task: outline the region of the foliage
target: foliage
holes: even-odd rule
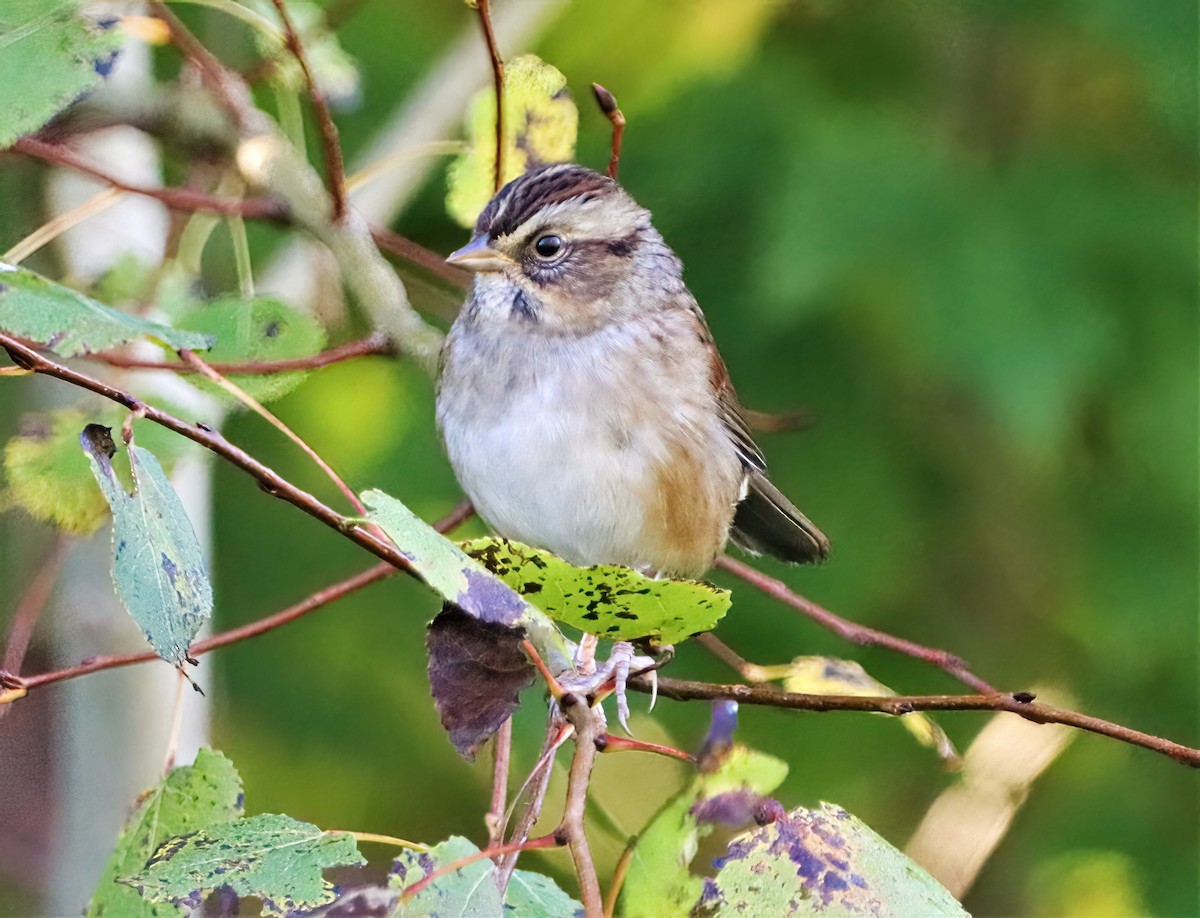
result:
[[[700,909],[721,914],[769,913],[775,915],[856,915],[868,911],[878,914],[967,916],[955,899],[928,874],[842,808],[824,804],[817,810],[797,808],[763,827],[732,840],[727,853],[715,863],[719,871],[705,887]]]
[[[39,128],[84,92],[99,84],[112,63],[120,41],[119,33],[85,17],[79,10],[77,0],[11,0],[0,13],[0,44],[5,50],[0,56],[0,109],[6,113],[0,128],[0,147],[7,147],[20,137]]]
[[[570,160],[574,153],[579,114],[568,90],[566,77],[554,67],[531,54],[524,54],[506,62],[504,77],[504,147],[502,180],[506,183],[534,166]],[[494,192],[496,147],[496,100],[491,89],[479,91],[471,102],[467,121],[468,149],[451,164],[447,179],[449,188],[446,205],[451,216],[464,227],[471,227]]]
[[[480,539],[465,543],[463,548],[503,582],[551,618],[607,640],[634,640],[648,637],[661,644],[673,644],[714,627],[730,606],[730,593],[703,583],[648,578],[631,569],[603,565],[580,569],[548,552],[508,540]]]
[[[111,462],[116,450],[108,428],[90,423],[80,435],[80,442],[113,514],[113,579],[118,595],[160,657],[181,668],[188,659],[188,646],[212,613],[212,590],[198,540],[180,500],[153,454],[131,443],[128,455],[135,490],[130,495],[116,476]]]
[[[0,262],[0,328],[44,344],[64,357],[98,352],[145,336],[176,348],[205,349],[213,343],[209,335],[176,330],[109,307],[71,289],[26,270]]]
[[[775,478],[833,533],[835,560],[820,570],[780,574],[827,605],[879,628],[961,651],[987,677],[1013,687],[1052,675],[1102,710],[1183,739],[1195,730],[1195,659],[1179,636],[1192,627],[1196,602],[1196,402],[1194,9],[1112,3],[884,5],[745,3],[642,4],[569,4],[535,47],[555,65],[529,100],[508,80],[509,171],[531,153],[527,116],[560,124],[543,159],[573,156],[576,111],[558,90],[597,79],[614,89],[630,122],[621,177],[681,256],[746,404],[757,409],[803,409],[818,423],[797,437],[763,436]],[[380,489],[372,512],[438,595],[455,601],[430,626],[427,671],[419,631],[436,604],[401,580],[222,659],[216,733],[273,811],[302,812],[321,823],[402,825],[418,838],[477,833],[489,788],[485,767],[469,771],[442,737],[427,689],[460,751],[474,753],[509,713],[532,672],[518,642],[532,627],[557,666],[571,655],[540,596],[496,581],[424,525],[459,496],[432,435],[429,385],[411,368],[380,362],[274,377],[234,377],[307,434],[335,466]],[[798,810],[744,836],[705,885],[720,815],[752,815],[763,794],[839,800],[890,839],[903,838],[947,779],[875,718],[796,717],[747,715],[740,739],[779,755],[791,769],[718,783],[721,771],[694,776],[643,826],[671,789],[662,763],[606,755],[596,772],[621,790],[621,807],[592,820],[637,841],[621,908],[690,909],[706,892],[733,908],[756,876],[781,871],[777,892],[797,891],[815,825],[831,826],[874,851],[880,840],[841,810]],[[976,913],[1076,911],[1096,897],[1160,914],[1194,907],[1194,780],[1081,741],[1046,779],[965,902]],[[169,304],[167,269],[151,265],[126,299],[40,252],[34,267],[0,273],[0,327],[73,357],[141,340],[212,350],[211,360],[237,362],[309,355],[362,330],[362,304],[325,277],[313,315],[284,299],[231,295],[233,257],[214,217],[181,215],[183,285],[214,299]],[[425,80],[466,21],[461,5],[337,4],[290,3],[322,87],[342,105],[337,124],[352,162],[396,102],[421,111]],[[216,571],[222,625],[247,622],[345,574],[349,558],[221,470],[216,473]],[[97,30],[68,4],[17,2],[0,13],[0,146],[41,125],[100,80],[120,27]],[[69,403],[16,428],[38,385],[0,378],[0,442],[6,443],[4,504],[81,535],[102,525],[105,510],[74,439],[87,421],[117,428],[125,412]],[[867,648],[860,668],[834,639],[807,630],[763,598],[739,588],[735,613],[720,619],[720,636],[752,661],[793,663],[763,669],[793,691],[944,691],[940,676]],[[491,191],[492,94],[484,88],[467,117],[471,153],[424,184],[398,228],[435,251],[449,251]],[[230,785],[208,799],[179,768],[139,806],[106,871],[111,914],[166,913],[112,879],[141,872],[153,844],[210,827],[203,812],[228,807]],[[232,29],[222,10],[175,7],[219,55],[259,78],[254,97],[301,143],[303,76],[275,31]],[[184,135],[162,145],[165,180],[227,196],[242,193],[223,149]],[[44,221],[39,174],[11,155],[0,170],[5,248]],[[306,488],[310,471],[252,417],[233,417],[222,433]],[[128,513],[169,456],[138,423],[138,495],[94,453],[98,481]],[[33,546],[28,519],[0,520],[0,583],[22,585]],[[144,112],[151,134],[175,85],[178,49],[159,48]],[[509,885],[508,906],[557,909],[565,893],[537,874]],[[530,704],[517,716],[514,773],[528,773],[543,727]],[[461,297],[401,266],[415,303],[445,317]],[[585,111],[577,156],[593,166],[607,157],[608,123]],[[250,225],[248,254],[263,277],[285,234]],[[680,738],[697,735],[692,705],[660,706],[655,719]],[[721,680],[729,676],[684,645],[671,673]],[[110,102],[102,90],[52,125],[68,135]],[[152,629],[176,663],[193,635],[166,620]],[[669,634],[677,641],[718,621],[710,609]],[[907,714],[902,723],[950,750],[932,723]],[[888,849],[910,892],[929,887]],[[618,851],[596,847],[601,876],[612,873]],[[430,150],[401,148],[397,161],[412,164]],[[536,889],[544,905],[522,905],[521,890]],[[788,869],[763,851],[789,847]],[[273,314],[291,331],[267,336]],[[310,124],[308,156],[321,158]],[[253,7],[274,24],[272,4]],[[961,744],[970,732],[947,720]]]
[[[242,783],[231,762],[219,752],[201,748],[193,765],[176,767],[155,787],[143,794],[117,842],[98,887],[88,907],[88,918],[146,918],[185,914],[184,909],[174,904],[151,902],[129,885],[118,881],[138,873],[165,842],[174,837],[186,835],[237,819],[242,813]]]

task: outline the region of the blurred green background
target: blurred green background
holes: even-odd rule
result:
[[[1195,745],[1197,741],[1197,230],[1196,10],[1194,4],[1079,0],[905,3],[576,0],[531,48],[566,73],[581,110],[580,162],[603,168],[609,127],[591,105],[587,85],[598,80],[614,91],[629,121],[620,177],[681,257],[746,405],[762,411],[806,410],[810,430],[760,436],[776,481],[833,539],[833,559],[818,570],[761,565],[819,603],[862,623],[962,654],[984,678],[1008,690],[1050,685],[1072,693],[1084,711]],[[461,761],[439,728],[424,674],[423,630],[437,603],[398,578],[279,631],[220,652],[203,671],[214,709],[214,739],[244,774],[250,810],[431,841],[459,832],[481,841],[491,768]],[[964,905],[976,915],[1068,914],[1113,907],[1164,915],[1196,914],[1199,798],[1194,772],[1146,751],[1081,734],[1038,783]],[[324,370],[274,408],[356,486],[386,489],[432,520],[460,497],[436,437],[430,382],[411,366],[375,359]],[[780,798],[788,805],[838,802],[901,847],[933,799],[957,780],[893,723],[855,715],[811,715],[742,708],[740,739],[791,763]],[[371,563],[359,550],[260,493],[240,472],[215,464],[214,566],[218,629],[265,615]],[[361,3],[338,32],[363,71],[362,105],[337,117],[351,158],[472,19],[460,2]],[[718,635],[752,661],[767,664],[810,653],[852,657],[897,692],[959,692],[951,679],[913,660],[848,646],[745,586],[717,577],[736,597]],[[682,778],[674,765],[616,756],[598,766],[609,804],[634,831]],[[0,170],[2,248],[46,219],[30,166],[11,157]],[[394,228],[442,252],[466,239],[445,215],[441,167]],[[225,433],[300,485],[328,493],[307,463],[254,417],[236,416]],[[0,581],[13,601],[30,570],[30,520],[11,513],[0,519]],[[705,706],[662,701],[644,730],[694,748],[708,721]],[[517,721],[518,771],[528,770],[541,739],[541,701],[532,690]],[[188,19],[228,57],[247,53],[228,21],[204,12]],[[672,675],[727,680],[733,675],[697,648],[683,647]],[[0,441],[30,407],[22,381],[0,383]],[[205,265],[210,293],[234,287],[226,242],[215,236]],[[961,750],[984,725],[985,716],[965,712],[940,719]],[[413,296],[452,309],[457,294],[424,283]],[[255,259],[266,263],[281,233],[253,230]],[[617,847],[602,844],[601,871],[610,870]],[[564,855],[539,861],[568,877]],[[31,901],[10,875],[11,902]]]

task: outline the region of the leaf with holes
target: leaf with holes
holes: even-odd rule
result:
[[[578,126],[578,112],[568,90],[565,75],[533,54],[525,54],[504,62],[504,183],[539,165],[573,159]],[[467,122],[468,150],[452,163],[448,176],[447,211],[463,227],[471,227],[494,193],[496,141],[496,108],[493,87],[478,92],[470,104]]]
[[[0,262],[0,330],[41,343],[62,357],[69,357],[106,350],[139,338],[148,338],[172,348],[207,349],[212,343],[212,338],[205,334],[173,328],[110,308],[74,290],[51,281],[33,272]]]
[[[180,328],[205,334],[216,340],[204,359],[219,363],[265,362],[310,356],[322,350],[328,342],[323,326],[313,317],[277,299],[266,297],[247,300],[233,296],[198,305],[177,322]],[[261,402],[274,400],[292,391],[304,381],[308,374],[303,370],[265,375],[229,374],[229,378],[249,394]],[[231,397],[214,384],[197,377],[191,377],[199,386],[223,398]]]
[[[262,900],[263,914],[284,916],[323,905],[335,899],[334,886],[323,878],[324,869],[365,864],[352,834],[344,832],[324,832],[315,826],[283,815],[266,814],[220,824],[166,841],[154,853],[138,874],[121,879],[151,901],[198,905],[209,892],[226,885],[238,896],[257,896]]]
[[[630,569],[611,565],[578,568],[548,552],[514,542],[491,538],[464,542],[464,549],[494,574],[553,619],[610,641],[652,638],[663,645],[677,643],[697,633],[711,630],[730,608],[730,592],[700,582],[650,579]]]
[[[655,918],[662,915],[688,914],[704,891],[704,880],[690,871],[700,840],[711,832],[714,824],[723,821],[714,811],[737,809],[732,804],[735,798],[753,798],[755,806],[744,808],[751,816],[762,795],[769,794],[783,782],[788,770],[786,763],[773,757],[736,745],[725,753],[715,770],[697,775],[688,786],[664,805],[633,843],[633,852],[621,896],[622,914],[632,918]]]
[[[425,918],[435,916],[471,916],[512,915],[518,918],[541,918],[545,916],[564,918],[583,914],[582,905],[568,896],[549,878],[523,870],[514,871],[503,901],[495,885],[495,866],[491,860],[483,858],[440,877],[402,904],[395,914],[396,918]],[[405,851],[395,859],[389,878],[389,886],[400,889],[411,886],[457,860],[478,854],[480,849],[465,838],[454,836],[425,852]]]
[[[719,868],[715,878],[703,881],[704,889],[697,909],[706,913],[726,914],[815,915],[888,915],[967,916],[967,912],[932,876],[843,808],[825,803],[816,810],[797,808],[770,824],[732,840],[725,855],[714,863]]]
[[[135,491],[130,495],[117,477],[111,463],[117,450],[108,427],[92,424],[84,428],[80,441],[113,514],[114,578],[117,593],[160,657],[179,667],[186,661],[188,648],[201,626],[209,619],[212,609],[212,593],[200,546],[181,502],[153,454],[135,445],[128,452]]]
[[[121,35],[117,29],[107,28],[80,15],[78,3],[65,0],[8,0],[0,9],[0,109],[5,115],[0,121],[0,148],[9,146],[22,136],[36,131],[87,91],[100,83],[110,67],[120,45]]]
[[[153,903],[142,897],[130,886],[119,883],[119,879],[140,871],[159,846],[172,837],[184,835],[236,819],[242,815],[242,782],[231,762],[218,751],[200,749],[193,765],[176,767],[154,788],[140,798],[136,809],[121,834],[87,910],[88,918],[155,918],[185,914],[184,909],[169,903]]]

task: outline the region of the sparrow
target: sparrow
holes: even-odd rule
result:
[[[684,282],[682,263],[651,224],[651,216],[613,179],[576,164],[554,164],[532,170],[505,185],[480,213],[470,242],[445,260],[474,273],[473,290],[448,334],[441,360],[436,404],[437,422],[455,475],[481,517],[501,536],[548,550],[576,565],[618,564],[656,576],[699,578],[709,569],[728,541],[753,554],[765,553],[795,563],[821,561],[829,551],[828,539],[767,479],[765,459],[753,440],[703,313]]]

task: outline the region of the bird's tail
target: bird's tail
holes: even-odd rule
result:
[[[829,553],[829,542],[825,535],[802,513],[761,473],[752,471],[747,484],[747,494],[737,507],[732,527],[731,539],[741,548],[754,554],[768,554],[790,563],[813,563],[823,561]]]

